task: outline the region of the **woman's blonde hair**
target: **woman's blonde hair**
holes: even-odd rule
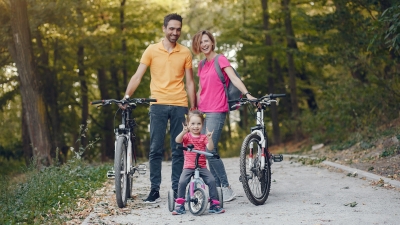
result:
[[[201,40],[203,35],[206,34],[210,39],[212,43],[212,49],[214,52],[215,46],[215,40],[214,36],[210,32],[206,30],[203,30],[198,32],[193,36],[192,41],[192,49],[195,55],[196,54],[200,54],[201,52]]]

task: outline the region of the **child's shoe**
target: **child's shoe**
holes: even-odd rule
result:
[[[186,212],[185,208],[183,204],[181,205],[178,204],[175,209],[172,213],[172,215],[178,215],[185,214]]]
[[[212,204],[212,202],[209,210],[209,213],[214,213],[216,214],[223,213],[226,211],[222,208],[221,208],[219,204]]]

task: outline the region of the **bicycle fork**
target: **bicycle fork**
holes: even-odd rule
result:
[[[131,136],[130,132],[127,133],[129,134],[125,134],[121,135],[120,134],[116,135],[116,138],[114,144],[114,151],[115,153],[116,149],[118,137],[122,136],[126,138],[128,140],[127,153],[126,151],[127,156],[127,160],[126,165],[127,163],[126,169],[125,167],[123,171],[121,171],[121,174],[125,174],[132,175],[137,171],[139,175],[143,175],[146,173],[147,169],[146,165],[144,164],[139,164],[138,166],[134,167],[132,165],[132,143],[129,137]],[[112,170],[108,171],[107,172],[107,177],[110,178],[114,178],[115,176],[115,172],[113,167]]]

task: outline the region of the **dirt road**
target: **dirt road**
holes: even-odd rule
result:
[[[162,202],[155,204],[144,204],[141,199],[145,198],[149,192],[149,174],[135,178],[135,184],[133,192],[137,194],[134,200],[129,202],[127,208],[121,210],[116,206],[113,191],[113,183],[111,179],[106,187],[96,193],[105,195],[103,201],[98,204],[82,224],[184,224],[216,224],[220,225],[227,224],[309,224],[315,225],[320,224],[399,224],[400,218],[400,193],[399,188],[390,188],[386,185],[372,185],[368,177],[360,175],[354,177],[348,175],[347,171],[334,171],[325,167],[319,167],[305,166],[289,160],[286,156],[284,161],[272,165],[272,182],[270,195],[266,203],[261,206],[255,206],[249,202],[239,181],[239,158],[223,158],[230,182],[234,190],[237,194],[237,198],[233,201],[224,204],[227,213],[215,215],[206,213],[201,216],[194,216],[187,210],[186,215],[174,216],[168,211],[167,202],[167,192],[170,187],[170,180],[171,162],[163,162],[163,179],[160,193]]]

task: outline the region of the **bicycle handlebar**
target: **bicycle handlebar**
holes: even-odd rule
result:
[[[157,100],[156,99],[144,98],[133,98],[131,99],[125,99],[119,100],[113,99],[99,100],[95,100],[91,102],[91,105],[101,104],[103,105],[107,105],[112,103],[121,104],[141,104],[153,102],[157,102]]]
[[[270,95],[266,95],[261,97],[257,99],[252,100],[245,98],[241,98],[233,100],[228,100],[228,103],[239,102],[261,102],[261,101],[266,99],[269,100],[275,99],[279,97],[284,97],[287,95],[285,94],[268,94]]]
[[[221,157],[217,154],[216,154],[208,152],[203,151],[195,150],[193,145],[189,143],[187,147],[181,146],[176,147],[181,150],[193,152],[199,154],[205,155],[210,157],[214,157],[214,158],[218,159]]]
[[[275,99],[279,97],[284,97],[287,95],[285,94],[269,94],[257,99],[253,99],[241,98],[234,100],[229,100],[228,103],[238,103],[232,106],[232,108],[234,108],[238,107],[247,103],[259,103],[263,105],[270,105],[272,101],[273,102],[276,102],[278,105],[278,100]]]

